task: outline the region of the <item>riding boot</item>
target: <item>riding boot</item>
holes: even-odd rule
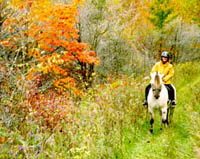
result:
[[[146,98],[143,103],[143,106],[147,106],[148,104]]]
[[[167,86],[168,91],[169,99],[171,102],[172,107],[175,107],[176,105],[175,95],[175,91],[171,84],[165,84],[166,88]]]
[[[173,108],[174,107],[176,106],[176,101],[174,100],[173,99],[171,103]]]
[[[175,107],[176,105],[175,95],[175,91],[171,84],[169,85],[170,89],[171,99],[171,103],[172,107]]]

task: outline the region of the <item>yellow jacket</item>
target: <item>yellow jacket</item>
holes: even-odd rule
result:
[[[152,71],[152,73],[156,72],[159,72],[159,74],[164,74],[163,78],[163,82],[166,84],[171,84],[171,78],[172,78],[174,74],[174,70],[172,65],[168,62],[164,64],[163,65],[162,61],[158,62],[153,66],[151,73]]]

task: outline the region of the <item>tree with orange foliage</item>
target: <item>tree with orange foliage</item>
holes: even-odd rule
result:
[[[12,47],[15,46],[15,50],[21,49],[23,57],[27,59],[22,61],[34,60],[35,67],[31,67],[28,71],[28,79],[32,79],[33,75],[37,72],[41,73],[46,76],[51,80],[55,87],[61,90],[67,89],[71,89],[75,92],[79,92],[76,88],[87,88],[94,71],[94,65],[98,64],[99,60],[94,51],[91,51],[88,45],[79,41],[79,32],[76,27],[78,12],[78,6],[82,4],[82,0],[73,0],[71,4],[55,3],[52,1],[44,0],[11,0],[10,6],[12,9],[16,16],[11,16],[3,23],[4,31],[11,32],[14,33],[10,35],[9,42]],[[23,36],[23,40],[19,45],[19,41]],[[15,33],[18,28],[19,32]],[[14,51],[15,56],[18,54]]]

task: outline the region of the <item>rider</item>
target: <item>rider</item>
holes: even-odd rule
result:
[[[172,64],[169,63],[169,53],[167,51],[163,51],[165,52],[162,52],[161,57],[161,61],[156,63],[153,68],[151,72],[153,73],[155,72],[159,72],[160,74],[164,74],[163,78],[162,78],[164,83],[168,90],[169,98],[171,101],[172,107],[175,107],[176,103],[175,98],[175,90],[173,86],[171,84],[171,78],[172,78],[174,74],[174,70]],[[143,106],[147,106],[148,105],[147,101],[147,97],[150,89],[151,88],[151,84],[148,84],[145,90],[145,99],[143,105]]]

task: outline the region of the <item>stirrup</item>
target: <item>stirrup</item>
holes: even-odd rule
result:
[[[174,99],[172,102],[171,100],[172,107],[175,107],[176,105],[176,101]]]

